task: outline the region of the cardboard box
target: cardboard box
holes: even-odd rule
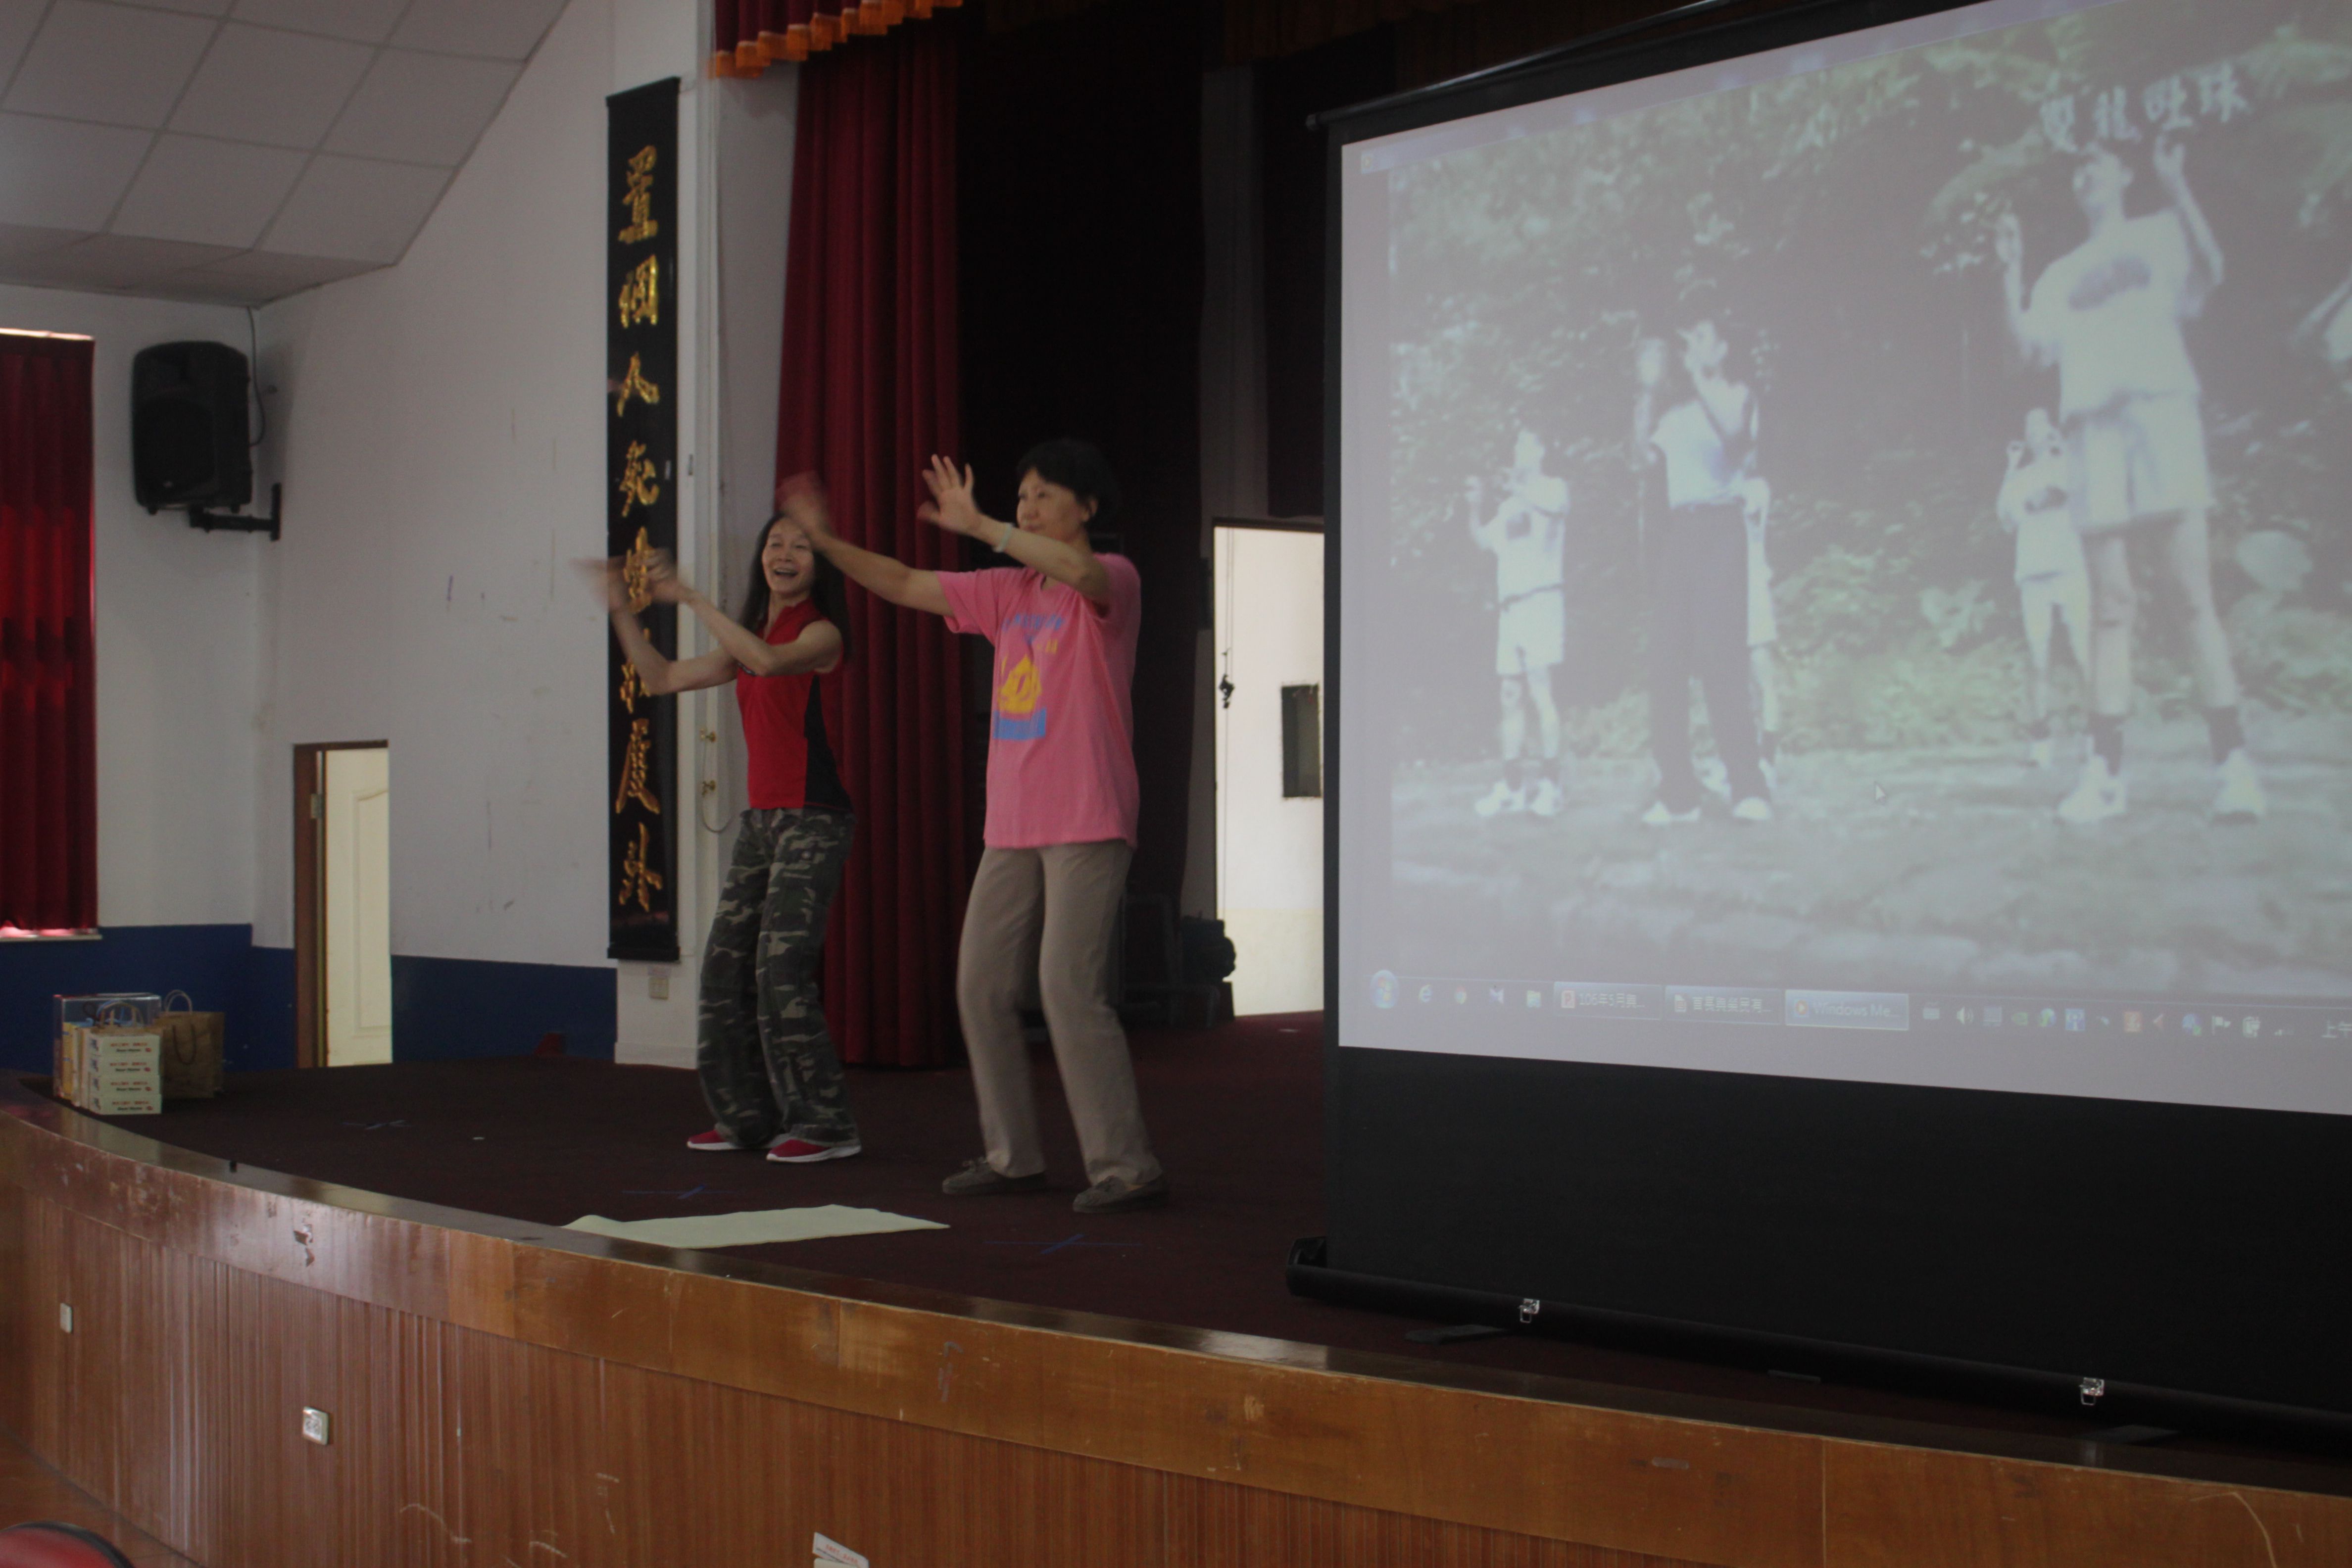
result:
[[[79,1068],[81,1048],[80,1035],[84,1026],[78,1022],[68,1022],[61,1026],[53,1047],[53,1091],[58,1099],[69,1104],[74,1103],[78,1093]]]
[[[128,1024],[76,1026],[71,1031],[78,1047],[70,1069],[74,1090],[73,1104],[100,1115],[158,1114],[162,1109],[161,1036],[154,1028]]]
[[[88,1093],[80,1108],[95,1115],[107,1116],[128,1116],[159,1114],[163,1109],[160,1086],[150,1086],[137,1089],[105,1089]]]
[[[70,1104],[76,1102],[73,1083],[79,1059],[79,1041],[68,1037],[70,1028],[103,1023],[130,1024],[144,1026],[152,1024],[161,1011],[163,998],[158,993],[138,992],[53,996],[53,1092]]]

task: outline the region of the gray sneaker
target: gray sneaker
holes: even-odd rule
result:
[[[1096,1184],[1074,1199],[1072,1208],[1079,1214],[1107,1214],[1161,1205],[1168,1201],[1172,1189],[1164,1172],[1139,1184],[1131,1184],[1120,1178],[1110,1177]]]
[[[1018,1177],[1007,1176],[995,1171],[984,1157],[970,1160],[942,1182],[941,1190],[946,1195],[984,1195],[1038,1190],[1045,1184],[1045,1175],[1042,1172]]]

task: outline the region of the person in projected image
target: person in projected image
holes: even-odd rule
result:
[[[1778,632],[1767,543],[1772,492],[1767,480],[1751,476],[1738,487],[1747,540],[1748,625],[1747,638],[1750,696],[1757,724],[1759,766],[1769,789],[1778,791],[1777,763],[1780,711],[1778,690],[1776,649]],[[1712,794],[1729,799],[1728,771],[1719,756],[1706,761],[1699,769],[1703,786]]]
[[[2137,217],[2127,216],[2126,198],[2134,173],[2114,148],[2095,145],[2073,171],[2072,188],[2090,230],[2085,240],[2045,267],[2028,294],[2023,283],[2021,225],[2013,212],[1998,219],[1994,240],[2009,329],[2029,361],[2056,367],[2071,469],[2072,515],[2084,542],[2093,593],[2091,750],[2077,784],[2057,807],[2062,821],[2086,826],[2120,816],[2128,808],[2122,731],[2133,698],[2132,641],[2137,601],[2128,546],[2134,533],[2158,532],[2165,549],[2164,576],[2186,624],[2216,773],[2210,813],[2215,821],[2252,821],[2265,815],[2266,793],[2244,742],[2231,651],[2214,603],[2207,512],[2212,501],[2200,404],[2200,384],[2187,349],[2181,323],[2197,316],[2224,274],[2222,251],[2186,182],[2184,144],[2165,139],[2153,151],[2150,165],[2167,205]]]
[[[2009,442],[2006,471],[1997,498],[1997,514],[2003,529],[2015,534],[2014,572],[2029,653],[2028,698],[2031,727],[2027,760],[2036,768],[2049,768],[2053,759],[2050,671],[2053,620],[2063,626],[2075,666],[2087,677],[2091,594],[2084,549],[2072,515],[2069,458],[2063,439],[2045,410],[2036,407],[2026,415],[2024,439]]]
[[[1752,489],[1759,424],[1758,402],[1749,387],[1727,373],[1730,345],[1711,319],[1680,330],[1682,381],[1669,389],[1668,346],[1659,339],[1645,340],[1636,348],[1635,462],[1645,470],[1662,470],[1666,508],[1644,528],[1643,548],[1648,606],[1652,746],[1660,775],[1659,795],[1640,818],[1645,825],[1663,827],[1697,822],[1704,791],[1693,759],[1688,684],[1698,676],[1723,765],[1735,821],[1765,824],[1774,816],[1749,686],[1754,666],[1749,576],[1751,544],[1759,552],[1769,493]],[[1678,394],[1661,415],[1657,405]]]
[[[1565,657],[1564,549],[1570,497],[1567,480],[1543,473],[1545,449],[1538,437],[1522,427],[1517,438],[1505,496],[1493,514],[1486,517],[1484,483],[1474,477],[1465,489],[1471,538],[1496,557],[1497,605],[1496,672],[1499,678],[1501,776],[1473,808],[1480,817],[1525,812],[1549,818],[1561,809],[1562,733],[1551,677]]]

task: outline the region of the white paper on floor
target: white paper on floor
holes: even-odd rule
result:
[[[874,1209],[828,1205],[823,1205],[624,1222],[593,1215],[583,1216],[563,1228],[683,1249],[702,1249],[796,1241],[846,1236],[948,1228],[943,1224]]]

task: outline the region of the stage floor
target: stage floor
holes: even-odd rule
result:
[[[1282,1266],[1292,1241],[1323,1232],[1320,1017],[1308,1015],[1244,1019],[1213,1031],[1139,1031],[1133,1050],[1148,1121],[1176,1192],[1167,1208],[1122,1215],[1077,1216],[1068,1203],[1085,1183],[1049,1053],[1039,1046],[1034,1061],[1050,1160],[1050,1191],[991,1198],[948,1199],[938,1183],[980,1147],[969,1079],[962,1070],[852,1072],[849,1089],[866,1152],[857,1158],[810,1166],[779,1166],[744,1153],[698,1154],[682,1143],[710,1121],[690,1072],[568,1058],[516,1058],[234,1075],[218,1100],[174,1103],[163,1116],[115,1119],[126,1131],[218,1157],[385,1194],[557,1226],[591,1213],[628,1220],[827,1203],[873,1207],[943,1222],[949,1229],[728,1249],[782,1265],[1035,1306],[1753,1405],[1757,1426],[1778,1426],[1800,1411],[1889,1417],[1976,1432],[2078,1436],[2107,1425],[1823,1383],[1526,1336],[1432,1348],[1402,1337],[1425,1323],[1307,1300],[1287,1292]],[[2261,1450],[2182,1439],[2166,1447],[2251,1456]]]

